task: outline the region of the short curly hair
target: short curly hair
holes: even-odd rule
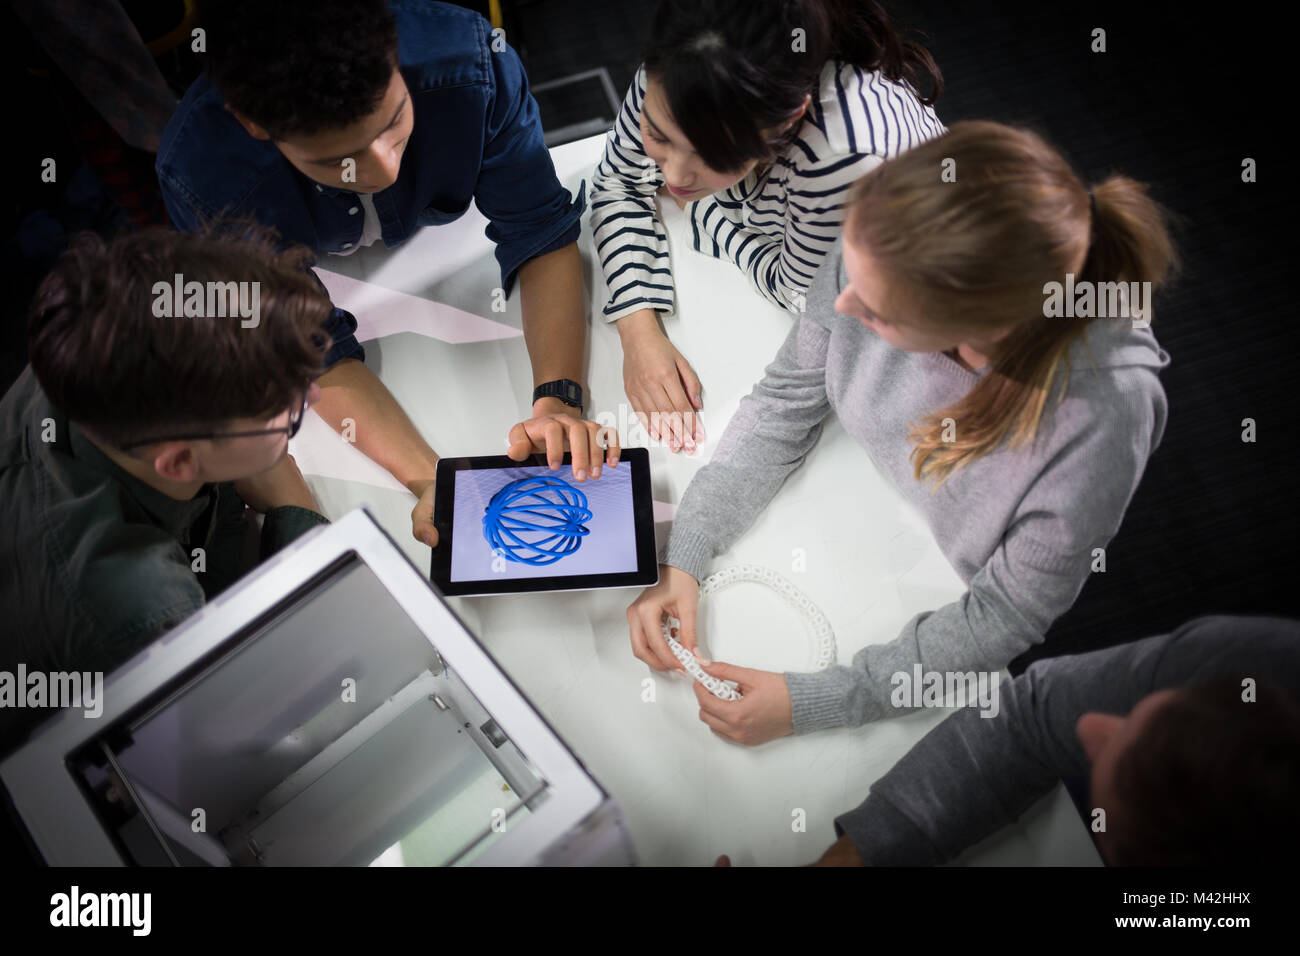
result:
[[[211,81],[233,109],[265,129],[275,140],[343,128],[374,112],[383,100],[398,62],[398,42],[395,19],[383,0],[203,0],[199,4],[200,26],[205,30],[206,64]]]

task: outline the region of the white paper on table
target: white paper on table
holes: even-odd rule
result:
[[[375,463],[337,432],[310,408],[303,419],[299,434],[290,442],[290,451],[303,475],[324,477],[360,483],[405,492],[409,491],[383,467]]]
[[[336,306],[353,313],[358,323],[356,337],[358,341],[370,341],[402,332],[412,332],[453,344],[500,340],[521,337],[521,330],[448,305],[398,291],[348,276],[318,268],[316,272]]]

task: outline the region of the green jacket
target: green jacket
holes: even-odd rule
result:
[[[110,460],[50,403],[29,365],[0,402],[0,670],[14,674],[20,661],[31,671],[109,671],[181,622],[265,557],[327,519],[298,507],[275,508],[265,516],[258,555],[243,504],[231,483],[205,485],[193,499],[179,502],[139,481]],[[49,713],[0,709],[0,732],[20,713],[43,719]]]

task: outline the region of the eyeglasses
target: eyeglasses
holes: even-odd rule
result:
[[[124,451],[150,444],[168,441],[185,441],[221,439],[259,436],[286,433],[289,439],[295,437],[299,430],[309,404],[308,396],[305,392],[298,410],[290,413],[288,424],[284,427],[267,429],[229,432],[199,433],[182,434],[148,438],[120,446],[120,450]]]

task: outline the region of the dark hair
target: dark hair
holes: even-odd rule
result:
[[[374,112],[382,102],[397,64],[398,45],[395,21],[384,0],[200,0],[200,24],[206,31],[207,68],[212,82],[233,109],[264,128],[276,139],[345,127]]]
[[[705,163],[715,170],[732,170],[751,160],[767,158],[797,136],[797,126],[773,141],[764,132],[784,125],[809,93],[816,98],[819,75],[827,62],[835,59],[880,72],[891,81],[907,81],[925,104],[934,104],[943,89],[941,72],[924,46],[903,37],[882,8],[873,0],[661,0],[654,16],[651,37],[642,59],[646,69],[662,86],[674,120]],[[918,71],[927,75],[932,92],[919,94]]]
[[[1300,847],[1300,706],[1279,686],[1260,680],[1254,702],[1243,702],[1240,682],[1223,680],[1181,688],[1149,716],[1139,735],[1117,759],[1115,767],[1115,806],[1106,811],[1112,865],[1251,865],[1271,861],[1291,863]]]
[[[304,267],[312,255],[304,246],[280,252],[270,231],[249,229],[236,236],[154,229],[123,235],[108,243],[90,232],[76,237],[38,288],[30,310],[28,344],[31,364],[44,392],[56,408],[97,437],[117,447],[168,433],[218,429],[232,418],[272,416],[290,408],[320,372],[328,339],[322,328],[332,311],[328,297]],[[245,328],[240,314],[158,317],[155,283],[173,284],[177,273],[187,282],[258,282],[258,324]]]

